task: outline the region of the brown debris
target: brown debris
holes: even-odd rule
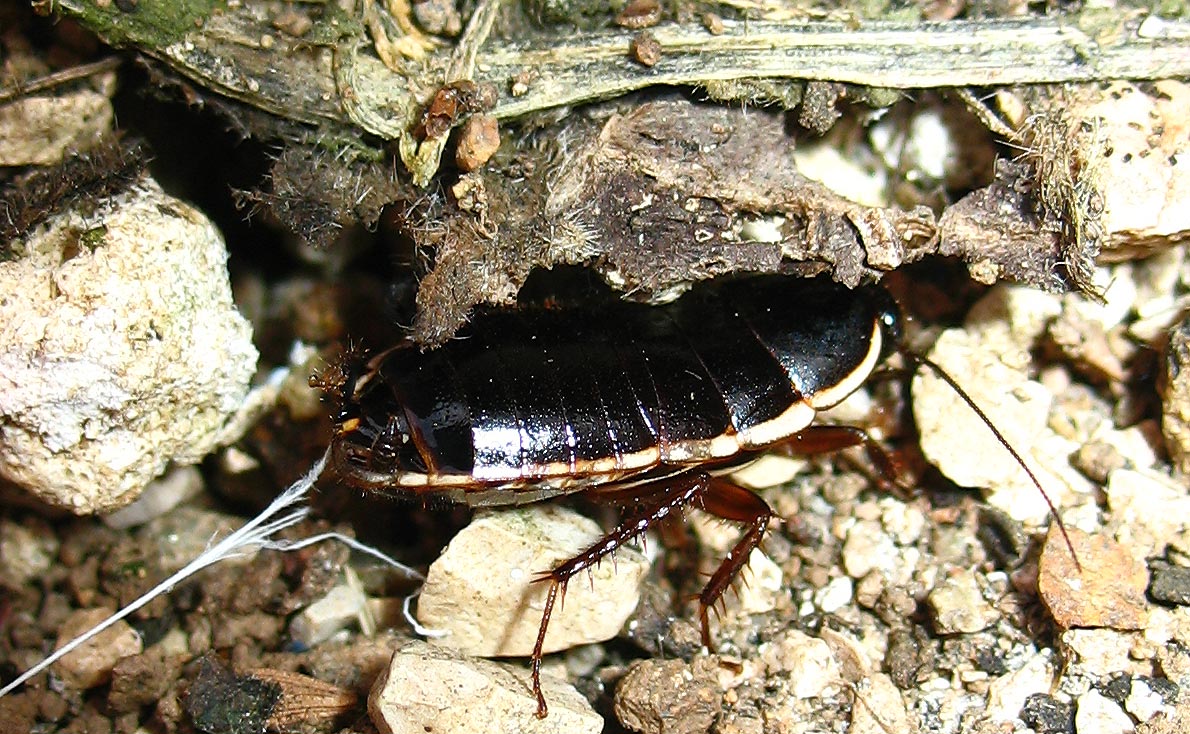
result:
[[[313,20],[306,14],[295,8],[286,8],[271,18],[273,27],[296,38],[301,38],[313,28]]]
[[[724,22],[719,16],[713,13],[707,12],[702,15],[701,18],[703,25],[710,34],[717,36],[722,34],[725,30]]]
[[[10,241],[23,236],[54,215],[80,204],[94,208],[129,188],[142,177],[149,162],[148,150],[138,142],[126,142],[111,136],[88,151],[70,156],[58,165],[34,170],[0,192],[0,260],[11,259]]]
[[[996,162],[995,180],[991,185],[973,192],[945,210],[938,222],[939,254],[960,257],[968,262],[973,278],[988,285],[1002,278],[1023,282],[1051,291],[1062,290],[1062,281],[1055,278],[1056,267],[1075,255],[1065,252],[1058,232],[1043,228],[1043,217],[1032,189],[1032,171],[1027,164],[1003,159]]]
[[[280,688],[281,694],[266,723],[271,729],[288,730],[300,724],[332,720],[337,717],[352,710],[359,703],[359,697],[352,691],[297,673],[265,668],[257,668],[248,673],[249,677],[276,685]]]
[[[269,190],[235,191],[237,205],[263,209],[311,246],[324,249],[334,244],[344,230],[358,224],[371,228],[377,223],[385,206],[394,201],[408,198],[412,189],[396,175],[392,165],[360,159],[344,161],[313,146],[290,145],[278,155],[271,168]]]
[[[658,0],[630,0],[615,18],[615,23],[619,26],[633,30],[640,30],[654,26],[661,20],[662,12]]]
[[[1070,542],[1079,560],[1076,564],[1060,528],[1055,525],[1050,529],[1040,558],[1038,584],[1040,596],[1057,624],[1064,629],[1079,627],[1106,627],[1115,629],[1132,630],[1144,628],[1147,618],[1145,591],[1148,584],[1148,571],[1144,563],[1134,558],[1124,547],[1102,534],[1092,535],[1073,527],[1067,529]]]
[[[1043,220],[1042,229],[1057,231],[1062,251],[1061,268],[1073,287],[1089,295],[1098,295],[1092,282],[1094,262],[1101,249],[1104,236],[1102,221],[1105,206],[1099,183],[1103,143],[1091,122],[1071,123],[1061,109],[1051,113],[1033,116],[1021,130],[1026,149],[1023,160],[1031,165],[1034,180],[1033,187],[1037,209]]]
[[[282,687],[275,683],[251,676],[238,675],[211,653],[202,658],[197,677],[191,685],[185,703],[185,709],[195,727],[209,734],[229,734],[246,731],[264,731],[282,696]]]
[[[469,176],[454,187],[455,198],[427,212],[426,224],[410,232],[420,245],[436,252],[435,264],[420,285],[414,337],[429,346],[450,337],[477,303],[510,304],[532,268],[585,263],[618,289],[642,298],[659,298],[688,283],[732,272],[772,272],[793,267],[807,274],[827,271],[837,280],[853,287],[924,255],[934,247],[934,217],[925,206],[906,211],[862,206],[799,174],[791,154],[792,143],[781,116],[756,110],[741,111],[674,100],[647,103],[605,121],[575,116],[566,131],[550,130],[548,142],[565,141],[548,159],[549,167],[523,159],[506,170],[485,170]],[[749,231],[778,216],[770,237],[754,237]]]
[[[470,117],[460,130],[456,155],[456,164],[465,172],[473,171],[483,166],[499,148],[500,142],[499,126],[495,118],[485,114],[480,114]]]
[[[809,81],[806,85],[798,115],[798,123],[804,127],[819,134],[826,134],[841,116],[841,112],[837,108],[837,103],[845,94],[845,86],[837,82]]]
[[[479,85],[469,80],[458,80],[447,84],[437,90],[423,111],[421,119],[412,132],[419,141],[441,137],[468,115],[489,109],[496,103],[497,91],[489,85]]]
[[[634,60],[646,67],[654,67],[661,59],[663,54],[661,45],[654,35],[647,31],[640,31],[630,42],[630,54]]]
[[[692,663],[676,660],[647,659],[634,663],[617,687],[615,697],[615,717],[631,730],[645,732],[667,732],[689,734],[708,731],[719,715],[723,705],[723,692],[718,681],[719,659],[713,656],[699,658]]]

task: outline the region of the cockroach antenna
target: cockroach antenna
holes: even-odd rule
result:
[[[1081,573],[1082,568],[1065,525],[1056,506],[1038,478],[1022,457],[990,419],[984,411],[958,382],[937,363],[904,347],[897,349],[903,357],[916,365],[925,366],[952,388],[959,397],[966,403],[1025,472],[1048,506],[1070,552],[1077,570]]]

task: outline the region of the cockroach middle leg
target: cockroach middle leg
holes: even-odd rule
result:
[[[703,644],[710,646],[707,609],[715,604],[729,586],[761,539],[773,513],[763,499],[749,491],[697,470],[629,486],[611,486],[595,490],[595,496],[601,501],[635,508],[616,527],[587,549],[551,570],[540,575],[539,580],[549,584],[538,634],[531,658],[532,685],[538,704],[537,717],[546,717],[547,707],[539,680],[546,634],[555,603],[564,598],[566,584],[578,573],[595,565],[625,543],[637,538],[662,521],[694,506],[722,519],[748,524],[745,532],[714,573],[699,597]]]
[[[834,453],[857,446],[863,446],[868,457],[880,475],[876,480],[885,484],[882,488],[896,494],[907,494],[907,489],[900,484],[900,472],[896,462],[882,445],[861,428],[843,425],[813,425],[802,430],[782,442],[781,446],[797,456],[808,456],[817,454]]]

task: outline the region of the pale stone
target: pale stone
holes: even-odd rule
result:
[[[361,616],[367,614],[368,599],[358,585],[346,583],[335,586],[321,598],[306,607],[294,617],[289,626],[290,635],[295,641],[311,647],[331,639],[336,633],[359,620]]]
[[[532,692],[528,671],[522,668],[479,659],[467,658],[447,649],[414,641],[397,650],[388,666],[376,680],[368,700],[369,716],[382,734],[425,734],[431,732],[475,733],[512,732],[527,734],[596,734],[603,730],[603,720],[573,687],[549,675],[542,675],[542,686],[549,710],[545,718],[536,718],[537,704]]]
[[[549,584],[533,582],[542,574],[586,549],[600,539],[604,532],[591,519],[552,504],[538,504],[520,508],[480,513],[452,541],[430,568],[418,602],[417,618],[423,626],[447,633],[439,642],[474,655],[501,656],[523,656],[531,654],[537,636]],[[639,601],[640,585],[649,565],[643,554],[630,547],[622,547],[611,557],[572,578],[565,591],[565,603],[555,603],[545,643],[546,653],[612,638],[619,632]]]
[[[102,204],[93,213],[66,212],[12,246],[15,257],[0,264],[0,394],[0,475],[25,487],[42,500],[80,514],[109,511],[129,503],[170,464],[195,464],[218,445],[222,428],[243,402],[257,359],[249,324],[234,308],[226,266],[227,250],[215,226],[195,209],[163,193],[152,181],[143,181],[128,192]]]
[[[1078,734],[1126,734],[1135,730],[1132,719],[1114,702],[1093,689],[1078,697],[1075,718],[1075,729]]]
[[[976,575],[968,569],[956,569],[945,577],[938,586],[931,591],[927,600],[934,613],[936,631],[940,634],[973,633],[986,629],[996,623],[1000,616],[985,599],[981,591]]]
[[[786,630],[774,639],[761,646],[761,656],[769,675],[787,675],[790,682],[790,692],[797,698],[811,698],[821,696],[842,682],[838,664],[830,647],[824,640],[812,637],[796,630]]]

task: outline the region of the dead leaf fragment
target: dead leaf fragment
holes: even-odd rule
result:
[[[1148,585],[1148,569],[1122,546],[1104,534],[1091,535],[1076,528],[1068,528],[1069,539],[1080,564],[1076,565],[1060,529],[1056,525],[1050,528],[1040,560],[1038,585],[1041,597],[1058,625],[1066,629],[1077,627],[1106,627],[1115,629],[1132,630],[1144,628],[1147,620],[1145,591]]]

